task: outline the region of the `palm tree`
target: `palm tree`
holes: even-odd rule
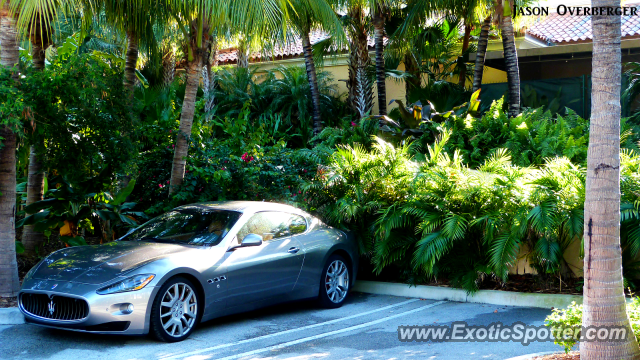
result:
[[[165,12],[176,20],[178,26],[184,37],[186,51],[187,65],[186,85],[180,121],[180,125],[176,140],[170,182],[169,195],[172,195],[181,184],[184,177],[186,158],[188,151],[188,140],[190,136],[195,112],[196,97],[200,79],[204,55],[215,31],[221,25],[226,23],[241,31],[250,29],[260,36],[264,34],[265,29],[277,27],[277,24],[284,24],[283,19],[286,19],[286,8],[287,0],[236,0],[232,1],[212,0],[166,0],[161,3]]]
[[[374,29],[374,45],[376,57],[375,61],[376,67],[376,74],[377,92],[379,115],[387,115],[386,85],[385,81],[386,77],[384,54],[385,19],[389,16],[389,8],[390,4],[385,0],[382,0],[373,5],[373,17],[372,22]]]
[[[518,61],[515,40],[514,29],[512,19],[513,0],[496,0],[495,11],[495,20],[499,27],[500,27],[503,45],[504,58],[507,75],[508,91],[508,113],[509,117],[516,117],[520,112],[520,82]]]
[[[313,135],[316,136],[322,131],[323,125],[320,107],[320,93],[318,87],[318,81],[315,63],[314,61],[310,36],[311,31],[316,28],[321,28],[327,32],[333,37],[339,38],[342,33],[342,28],[333,10],[325,0],[292,0],[290,3],[292,7],[291,15],[288,21],[296,34],[302,41],[303,51],[305,63],[310,89],[313,108]]]
[[[0,137],[2,137],[2,147],[0,151],[0,296],[15,296],[19,289],[19,283],[15,244],[16,170],[16,135],[13,129],[6,123],[0,125]],[[18,73],[15,68],[19,63],[19,56],[14,14],[9,5],[9,0],[0,0],[0,66],[13,69],[12,77],[17,83],[18,79]]]
[[[349,78],[347,84],[349,92],[348,101],[359,117],[364,117],[370,112],[373,106],[373,97],[372,84],[367,73],[367,69],[371,63],[368,48],[368,44],[369,22],[366,16],[366,9],[364,1],[355,0],[352,4],[348,4],[347,25],[347,32],[349,36]]]
[[[474,75],[473,79],[472,92],[474,92],[480,89],[481,85],[484,68],[485,57],[488,45],[488,39],[489,33],[491,26],[491,17],[489,14],[484,20],[481,29],[480,35],[478,41],[476,57],[474,69]]]
[[[133,98],[133,88],[136,82],[136,76],[135,72],[139,54],[139,46],[141,41],[153,42],[153,26],[155,22],[159,22],[160,18],[167,20],[162,11],[157,11],[163,8],[158,8],[155,1],[145,0],[141,1],[117,0],[104,0],[99,3],[106,16],[106,21],[108,25],[113,27],[126,34],[127,46],[125,58],[124,83],[129,93],[130,98]]]
[[[620,124],[621,109],[620,100],[621,76],[621,19],[619,15],[611,16],[600,15],[592,17],[593,45],[592,104],[590,125],[584,217],[584,271],[583,304],[584,308],[582,322],[583,328],[592,326],[625,327],[628,334],[632,334],[630,323],[626,310],[626,303],[623,285],[620,239]],[[587,360],[640,359],[640,351],[635,336],[629,336],[623,341],[580,341],[580,359]],[[593,0],[593,7],[615,8],[620,6],[620,0]]]
[[[36,71],[42,71],[45,66],[45,51],[52,43],[52,27],[51,25],[54,12],[48,7],[59,5],[50,3],[39,3],[31,4],[23,0],[20,5],[22,7],[31,6],[34,12],[20,12],[19,22],[23,22],[28,25],[26,32],[31,43],[32,51],[33,66]],[[27,195],[26,206],[42,200],[44,188],[44,174],[42,170],[42,165],[37,157],[36,147],[32,145],[30,148],[28,172]],[[22,241],[27,254],[35,254],[37,247],[43,242],[44,238],[42,233],[36,232],[33,225],[28,225],[23,228]],[[27,14],[34,14],[29,20],[22,17]]]
[[[40,1],[21,0],[13,2],[13,9],[18,13],[17,28],[18,32],[26,34],[31,43],[32,51],[33,66],[36,71],[42,71],[45,66],[45,51],[52,43],[53,30],[52,23],[57,16],[59,10],[69,6],[77,9],[80,4],[73,1],[60,0]],[[26,206],[43,199],[44,187],[44,174],[41,163],[38,158],[36,148],[33,144],[30,148],[28,172],[27,195]],[[26,254],[35,254],[37,248],[44,240],[43,234],[35,231],[33,224],[23,227],[22,240]]]

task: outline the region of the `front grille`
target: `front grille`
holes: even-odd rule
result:
[[[23,310],[29,314],[35,316],[48,319],[65,321],[85,319],[89,313],[89,307],[85,300],[57,295],[50,296],[45,294],[22,293],[20,297],[20,304]]]

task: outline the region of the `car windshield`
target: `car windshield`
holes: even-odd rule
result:
[[[195,245],[217,245],[224,237],[242,214],[234,211],[212,210],[197,208],[183,208],[166,213],[153,219],[142,225],[134,231],[121,239],[123,241],[142,241],[176,243]]]

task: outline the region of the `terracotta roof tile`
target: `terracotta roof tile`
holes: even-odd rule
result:
[[[303,53],[302,42],[299,37],[295,37],[293,41],[283,46],[275,46],[272,50],[265,52],[253,52],[249,58],[250,62],[257,62],[263,59],[277,58],[292,58],[302,56]],[[236,63],[238,58],[236,48],[230,48],[228,49],[223,49],[218,51],[218,60],[220,64],[229,64]],[[315,44],[328,38],[328,34],[320,30],[315,30],[310,35],[311,44]],[[373,49],[374,43],[374,39],[370,36],[368,39],[368,46]],[[387,42],[387,38],[385,38],[385,43]]]
[[[546,42],[558,44],[563,44],[579,42],[586,42],[592,40],[591,21],[591,16],[572,16],[568,14],[561,15],[554,13],[536,24],[528,30],[528,34]],[[622,38],[640,36],[640,16],[622,15],[621,22]],[[640,4],[629,4],[625,5],[640,8]]]

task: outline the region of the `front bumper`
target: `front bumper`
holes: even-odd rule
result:
[[[107,295],[99,295],[95,292],[101,285],[49,280],[32,279],[25,281],[19,294],[19,310],[24,314],[26,322],[48,327],[93,333],[138,335],[147,334],[149,330],[149,321],[152,303],[158,289],[153,286],[148,286],[140,290]],[[20,297],[25,293],[45,294],[49,296],[64,296],[82,299],[87,302],[89,309],[88,316],[79,320],[55,320],[37,316],[26,311]],[[122,311],[122,304],[133,304],[134,308],[130,315]]]

